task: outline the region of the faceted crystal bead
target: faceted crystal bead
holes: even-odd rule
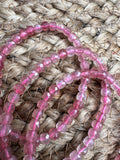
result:
[[[72,74],[73,80],[79,80],[81,77],[81,72],[79,71],[74,71]]]
[[[30,36],[34,35],[34,27],[32,26],[28,26],[26,30],[27,34]]]
[[[73,104],[73,108],[77,109],[78,110],[83,108],[84,107],[83,102],[84,101],[81,101],[75,100]]]
[[[77,39],[77,37],[74,33],[70,33],[68,37],[68,39],[71,43],[72,42],[76,39]]]
[[[34,118],[38,117],[41,118],[42,116],[42,111],[38,109],[35,109],[32,114],[33,119]]]
[[[67,85],[68,84],[69,84],[73,82],[73,79],[71,75],[69,74],[65,74],[63,78],[63,79]]]
[[[56,85],[52,85],[49,87],[49,91],[51,95],[53,95],[60,90],[59,89]]]
[[[64,29],[66,28],[63,24],[59,24],[58,26],[57,24],[57,31],[59,32],[63,32],[64,34]]]
[[[65,122],[59,121],[56,125],[57,131],[62,132],[66,132],[67,130],[67,128],[65,124],[63,123]]]
[[[40,33],[42,30],[42,26],[40,24],[36,24],[34,27],[35,34],[36,33]]]
[[[84,144],[80,144],[79,146],[78,144],[77,150],[78,154],[84,155],[87,154],[88,150]]]
[[[67,115],[64,115],[63,119],[62,119],[64,123],[64,124],[69,125],[72,123],[73,119],[72,117],[66,114]]]
[[[0,115],[0,124],[7,125],[5,124],[10,124],[12,122],[13,118],[14,117],[10,114],[8,114],[4,113]]]
[[[31,80],[28,76],[24,75],[23,78],[22,76],[20,81],[22,85],[29,85],[31,82]]]
[[[38,72],[34,71],[36,70],[31,70],[33,71],[30,71],[28,75],[30,79],[37,79],[39,76]]]
[[[11,40],[10,40],[7,42],[6,43],[9,49],[11,49],[15,47],[15,42]]]
[[[111,96],[111,90],[107,88],[108,89],[102,88],[101,90],[101,94],[102,96],[106,96],[107,93],[107,96]]]
[[[55,140],[59,138],[59,133],[56,128],[51,128],[49,131],[49,133],[50,139]]]
[[[67,51],[64,49],[62,49],[58,51],[59,57],[60,55],[60,59],[65,59],[67,56]]]
[[[13,88],[15,93],[20,94],[20,95],[24,93],[25,89],[24,85],[20,84],[21,83],[16,83]]]
[[[103,114],[105,113],[98,112],[96,116],[96,119],[101,122],[104,122],[106,118],[107,117]]]
[[[20,35],[21,39],[25,40],[26,39],[28,38],[28,34],[26,30],[25,29],[21,29],[20,31]]]
[[[52,54],[51,59],[52,62],[54,63],[59,62],[60,58],[58,54]]]
[[[3,62],[6,60],[6,55],[2,54],[0,54],[0,61]],[[2,78],[2,77],[1,76],[1,78]]]
[[[91,139],[87,136],[83,141],[84,145],[91,149],[93,148],[94,143],[93,139]]]
[[[8,135],[11,131],[11,126],[9,125],[2,125],[1,123],[0,128],[0,137],[3,137]]]
[[[19,34],[17,34],[13,36],[13,42],[15,42],[15,44],[19,44],[23,41],[22,40]]]
[[[101,103],[109,105],[111,104],[111,99],[107,96],[103,96],[105,97],[101,97]]]
[[[69,28],[65,27],[64,26],[63,34],[68,37],[70,35],[71,31]]]
[[[90,138],[95,139],[99,137],[99,135],[97,131],[92,128],[90,128],[88,132],[89,139]]]
[[[81,160],[81,157],[79,156],[77,151],[72,151],[70,155],[70,159],[73,160]]]
[[[20,97],[17,93],[13,92],[9,93],[8,97],[8,101],[11,103],[17,103],[18,102]]]
[[[52,98],[50,93],[49,92],[45,92],[42,97],[44,101],[50,101]]]
[[[63,89],[66,85],[66,83],[62,80],[58,80],[57,79],[56,84],[59,89]]]
[[[39,110],[46,110],[47,108],[47,102],[43,100],[39,100],[37,103],[37,107],[41,109]]]
[[[100,131],[102,127],[102,125],[99,121],[95,120],[92,122],[92,126],[96,131]]]
[[[9,54],[9,50],[10,50],[7,45],[4,45],[1,50],[1,54],[8,55]]]
[[[86,100],[86,96],[83,92],[82,94],[82,89],[80,93],[79,91],[77,95],[76,94],[76,99],[80,101],[85,101]]]
[[[75,52],[74,47],[70,46],[69,47],[68,46],[66,50],[68,57],[70,57],[74,56]]]
[[[72,107],[70,107],[68,111],[69,115],[74,118],[76,118],[78,116],[79,112],[78,110]]]
[[[105,105],[101,104],[99,110],[100,112],[105,114],[109,113],[110,109],[111,108],[107,105]]]
[[[13,113],[15,109],[15,105],[12,103],[6,102],[4,105],[3,110],[4,112],[9,113]]]
[[[44,63],[38,63],[35,67],[35,71],[39,73],[43,72],[45,68],[43,64]]]
[[[36,121],[36,119],[32,119],[30,122],[29,127],[30,125],[30,129],[39,129],[40,123],[39,121]]]
[[[50,67],[51,63],[51,58],[49,57],[45,57],[42,61],[43,65],[46,67]]]
[[[49,23],[45,21],[41,23],[42,29],[43,31],[47,31],[49,28]]]
[[[57,26],[56,22],[50,22],[49,27],[50,25],[50,31],[55,31],[56,30],[56,26]]]
[[[27,131],[26,135],[26,139],[28,142],[32,142],[35,141],[33,142],[37,141],[38,137],[38,133],[37,135],[36,131],[30,130],[28,131]]]
[[[40,139],[41,143],[47,144],[48,142],[49,144],[50,138],[49,134],[45,133],[44,133],[40,135]]]
[[[26,155],[23,159],[24,160],[36,160],[34,156],[30,155]]]
[[[28,143],[25,143],[23,150],[25,154],[32,155],[36,150],[35,144],[27,142]]]

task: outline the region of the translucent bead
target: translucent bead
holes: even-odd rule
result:
[[[68,111],[69,115],[74,118],[76,118],[78,116],[79,112],[78,110],[72,107],[70,107]]]
[[[57,27],[57,31],[59,32],[63,32],[64,34],[64,29],[66,28],[63,24],[59,24]]]
[[[68,37],[68,39],[71,43],[72,42],[76,39],[77,39],[77,37],[74,33],[70,33]]]
[[[25,89],[24,85],[20,84],[21,83],[16,83],[13,88],[15,93],[19,94],[20,95],[24,93]]]
[[[45,68],[43,64],[44,63],[38,63],[35,67],[35,71],[39,73],[43,72]]]
[[[35,34],[36,33],[40,33],[42,30],[42,26],[40,24],[36,24],[34,27]]]
[[[38,109],[35,109],[32,114],[33,119],[34,118],[38,117],[41,118],[42,116],[42,111]]]
[[[14,44],[19,44],[23,41],[22,40],[19,34],[15,34],[17,35],[14,35],[12,39],[14,40],[12,41],[16,43]]]
[[[73,104],[73,108],[77,109],[78,110],[83,108],[84,106],[82,101],[75,100]]]
[[[13,113],[15,109],[15,105],[12,103],[6,102],[4,105],[3,110],[4,112],[9,113]]]
[[[28,142],[32,142],[35,141],[33,142],[37,141],[37,140],[39,137],[36,131],[30,130],[28,131],[27,131],[26,135],[26,139]]]
[[[11,49],[15,47],[15,42],[11,40],[10,40],[6,42],[8,48]]]
[[[29,142],[25,143],[23,150],[25,154],[32,155],[36,150],[36,148],[34,144],[32,143],[27,143]]]
[[[112,101],[111,100],[108,96],[103,96],[105,97],[101,97],[101,103],[108,105],[110,105]]]
[[[0,158],[3,160],[10,160],[8,159],[12,156],[12,152],[10,147],[6,147],[8,148],[4,148],[0,153]]]
[[[39,100],[37,103],[37,107],[41,109],[39,110],[46,110],[47,108],[47,102],[43,100]]]
[[[101,104],[99,109],[101,113],[107,114],[108,112],[109,114],[110,108],[108,105],[105,105]]]
[[[28,75],[30,79],[37,79],[39,76],[38,72],[34,71],[36,70],[31,70],[33,71],[30,71]]]
[[[3,62],[0,60],[0,70],[2,70],[4,66]]]
[[[75,80],[79,80],[81,77],[81,72],[79,71],[74,71],[72,74],[73,79]]]
[[[10,124],[12,122],[13,118],[14,117],[10,114],[8,114],[4,113],[0,115],[0,124],[7,125],[5,124]]]
[[[59,57],[60,55],[60,59],[65,59],[67,56],[67,51],[64,49],[62,49],[58,51]]]
[[[73,79],[71,75],[69,74],[65,74],[63,78],[63,80],[64,80],[66,84],[71,84],[73,81]]]
[[[51,59],[52,62],[54,63],[59,62],[60,58],[58,54],[52,54]]]
[[[83,155],[87,154],[88,150],[84,144],[80,144],[77,148],[77,150],[78,154]]]
[[[101,95],[103,96],[107,96],[105,95],[110,96],[111,96],[111,90],[107,88],[108,89],[102,88],[101,91]]]
[[[64,27],[63,34],[68,37],[71,32],[71,30],[70,29],[66,27],[65,29]]]
[[[49,131],[49,133],[50,139],[55,140],[59,138],[59,133],[56,128],[51,128]]]
[[[68,57],[70,57],[74,56],[75,52],[75,51],[74,47],[70,46],[69,47],[68,46],[66,50]]]
[[[56,26],[57,26],[56,22],[50,22],[49,27],[50,25],[50,31],[55,31],[56,30]]]
[[[6,60],[6,55],[2,54],[0,54],[0,61],[3,62]]]
[[[73,45],[76,47],[81,46],[81,43],[79,39],[78,38],[73,41]]]
[[[63,89],[66,85],[66,83],[62,80],[58,80],[56,81],[56,85],[59,89]]]
[[[91,139],[87,136],[83,141],[84,145],[88,147],[90,149],[92,149],[94,145],[94,143],[93,139]]]
[[[23,78],[22,76],[20,81],[22,85],[29,85],[31,82],[30,78],[28,76],[24,75]]]
[[[35,31],[34,33],[34,27],[32,26],[28,26],[26,30],[27,34],[30,36],[34,35]]]
[[[78,92],[77,96],[76,94],[76,99],[80,101],[85,101],[86,100],[86,96],[84,92],[83,94],[82,91],[80,92]]]
[[[120,160],[120,155],[117,155],[115,159],[116,160]]]
[[[21,39],[25,40],[26,39],[28,38],[28,34],[26,30],[25,29],[21,29],[20,31],[20,35]]]
[[[39,129],[40,123],[39,121],[36,121],[36,119],[32,119],[30,122],[29,127],[30,125],[30,129]]]
[[[41,23],[42,29],[43,31],[47,31],[49,28],[49,23],[45,21]]]
[[[65,122],[59,121],[56,125],[57,131],[62,132],[66,132],[67,130],[67,128],[65,124],[63,123]]]
[[[80,154],[79,156],[77,151],[72,151],[70,155],[70,159],[75,160],[81,160]]]
[[[53,95],[60,90],[59,89],[57,86],[58,85],[52,85],[49,87],[49,91],[51,95]]]
[[[88,132],[89,139],[90,138],[95,139],[99,137],[99,135],[96,129],[95,131],[93,128],[90,128]]]
[[[19,100],[20,96],[14,92],[10,92],[12,93],[9,93],[8,97],[8,101],[11,103],[17,103]]]
[[[8,135],[11,131],[11,126],[9,125],[2,125],[1,123],[0,128],[0,137],[3,137]]]
[[[92,127],[97,131],[100,131],[102,127],[102,126],[101,122],[100,122],[96,120],[95,119],[92,123]]]
[[[45,57],[42,61],[43,65],[46,67],[50,67],[51,63],[51,58],[49,57]]]
[[[9,50],[10,50],[7,45],[4,45],[1,50],[1,54],[8,55],[9,54]]]
[[[44,101],[50,101],[52,98],[51,94],[49,92],[45,92],[42,97]]]
[[[1,151],[6,148],[8,147],[9,141],[8,137],[3,136],[5,137],[0,137],[0,149]]]
[[[48,142],[49,144],[50,138],[49,134],[45,133],[44,133],[40,135],[40,139],[41,143],[47,144]]]
[[[101,122],[104,122],[106,118],[107,117],[103,114],[105,113],[98,112],[96,116],[96,119]]]
[[[35,157],[31,155],[27,155],[22,159],[25,160],[35,160]]]
[[[73,119],[74,118],[70,116],[66,114],[67,115],[64,115],[63,119],[62,119],[64,123],[64,124],[69,125],[72,123]]]

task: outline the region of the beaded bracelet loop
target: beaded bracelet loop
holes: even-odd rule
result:
[[[73,43],[73,46],[69,46],[68,48],[59,50],[58,53],[55,53],[50,56],[44,58],[41,63],[36,64],[35,68],[28,73],[28,75],[24,75],[20,80],[20,82],[16,83],[13,88],[13,91],[9,93],[7,101],[3,107],[3,112],[0,116],[0,149],[1,151],[0,156],[1,160],[16,160],[16,157],[12,153],[11,149],[9,146],[9,141],[19,141],[19,143],[24,145],[23,150],[25,155],[24,160],[35,160],[35,155],[36,147],[41,143],[45,144],[50,142],[50,141],[58,139],[61,133],[67,131],[67,126],[71,124],[74,118],[76,118],[79,114],[79,110],[84,107],[84,103],[83,103],[86,99],[86,94],[87,88],[91,78],[97,78],[101,80],[101,97],[99,110],[96,116],[96,119],[92,122],[91,127],[88,132],[88,136],[84,138],[83,142],[78,146],[76,150],[72,151],[68,158],[64,158],[64,160],[81,160],[83,156],[87,153],[88,149],[93,148],[94,144],[94,140],[99,137],[99,133],[106,118],[106,114],[109,113],[111,101],[111,92],[110,88],[116,91],[120,97],[120,84],[116,81],[114,77],[110,75],[107,71],[107,67],[103,64],[101,62],[97,54],[93,52],[88,48],[83,47],[76,34],[72,33],[70,29],[61,24],[59,26],[54,22],[41,22],[43,23],[33,26],[29,26],[25,29],[20,30],[20,32],[12,37],[6,44],[0,48],[0,87],[2,84],[2,71],[6,57],[15,46],[19,44],[24,40],[33,35],[48,30],[53,31],[57,30],[58,32],[62,33],[67,37],[69,41]],[[75,55],[77,56],[80,63],[81,70],[74,71],[70,74],[65,74],[63,79],[57,80],[55,84],[51,85],[48,90],[44,93],[42,97],[37,103],[37,107],[32,114],[32,119],[29,124],[30,128],[27,132],[25,136],[22,135],[16,131],[12,130],[11,123],[13,119],[13,113],[15,109],[15,104],[19,101],[20,97],[25,91],[27,86],[39,77],[39,74],[43,72],[46,68],[57,62],[61,59],[63,60],[67,57],[71,57]],[[55,94],[56,94],[68,84],[70,84],[75,80],[82,80],[78,88],[78,94],[76,95],[76,99],[73,104],[64,116],[61,121],[57,122],[56,127],[50,129],[48,133],[43,133],[38,135],[37,131],[38,131],[40,125],[39,120],[42,116],[43,112],[47,109],[48,101],[50,101]],[[93,61],[98,69],[89,69],[89,64],[86,57]]]

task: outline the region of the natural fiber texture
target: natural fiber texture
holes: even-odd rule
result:
[[[120,10],[120,0],[66,0],[10,0],[0,0],[0,45],[3,45],[11,36],[19,31],[19,29],[24,28],[29,25],[33,25],[46,20],[64,24],[77,34],[83,44],[99,54],[101,58],[108,67],[109,72],[115,76],[118,81],[120,77]],[[15,82],[19,80],[21,76],[29,71],[33,66],[33,65],[42,60],[42,58],[70,45],[66,38],[61,34],[57,34],[57,32],[51,33],[42,33],[31,37],[31,38],[15,48],[8,57],[5,63],[2,91],[2,98],[5,103],[7,96]],[[87,96],[87,101],[84,109],[80,111],[78,118],[72,124],[67,132],[61,135],[59,139],[47,145],[41,144],[37,149],[36,154],[37,160],[60,160],[71,153],[87,134],[88,129],[91,127],[91,122],[94,118],[99,106],[100,90],[100,81],[93,79],[89,85]],[[60,78],[66,73],[70,73],[79,68],[79,63],[75,56],[59,62],[61,63],[53,66],[40,75],[39,79],[35,81],[21,98],[20,102],[17,105],[14,115],[14,119],[12,125],[15,129],[19,129],[23,134],[27,130],[29,126],[28,124],[31,118],[31,115],[36,106],[37,101],[41,98],[42,94],[48,89],[49,85],[55,83],[56,80]],[[113,160],[118,153],[120,146],[120,124],[119,126],[120,118],[120,98],[113,92],[112,98],[113,102],[111,106],[111,110],[105,122],[99,138],[95,141],[95,146],[93,150],[89,151],[83,160]],[[78,91],[77,89],[80,81],[77,81],[68,86],[64,89],[49,103],[49,107],[40,121],[41,125],[39,131],[40,133],[48,131],[51,127],[55,127],[56,122],[61,119],[73,102]],[[15,155],[20,160],[23,158],[23,152],[21,147],[16,143],[12,143],[11,145]],[[93,66],[92,61],[90,66]]]

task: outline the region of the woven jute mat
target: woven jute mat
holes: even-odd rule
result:
[[[77,34],[83,45],[98,53],[99,56],[107,66],[109,72],[115,76],[118,81],[120,78],[120,13],[120,0],[42,0],[0,0],[0,46],[1,46],[16,33],[21,29],[29,25],[34,25],[44,21],[54,21],[60,24],[64,24]],[[61,34],[48,32],[44,32],[33,36],[19,45],[15,47],[7,58],[5,62],[2,90],[2,98],[5,103],[7,96],[10,91],[11,91],[14,84],[19,81],[21,76],[27,73],[36,63],[41,61],[43,57],[50,55],[62,48],[66,48],[67,46],[71,45],[65,37]],[[77,145],[81,143],[83,139],[87,136],[88,130],[91,126],[92,119],[94,119],[99,107],[100,101],[100,81],[96,80],[91,80],[87,93],[87,100],[83,109],[81,110],[79,115],[69,127],[67,132],[63,133],[58,140],[52,141],[49,145],[41,144],[37,147],[36,154],[37,160],[61,160],[66,156],[68,156],[71,151],[76,149]],[[55,83],[56,80],[61,78],[66,73],[70,73],[79,68],[79,63],[76,57],[68,58],[58,64],[54,65],[41,74],[37,80],[28,88],[17,104],[14,114],[14,119],[12,123],[13,128],[19,130],[24,134],[29,128],[29,122],[30,122],[32,113],[36,107],[37,102],[50,85]],[[109,115],[108,114],[99,138],[95,141],[95,145],[93,150],[89,151],[83,160],[113,160],[118,153],[120,146],[120,99],[115,92],[112,92],[112,103]],[[79,80],[67,86],[56,96],[54,96],[43,116],[40,122],[40,126],[39,133],[46,132],[51,128],[55,126],[56,122],[61,119],[73,102],[78,91]],[[16,143],[11,143],[11,145],[13,152],[19,160],[21,160],[24,156],[22,147]],[[91,62],[90,62],[91,66],[95,65]]]

